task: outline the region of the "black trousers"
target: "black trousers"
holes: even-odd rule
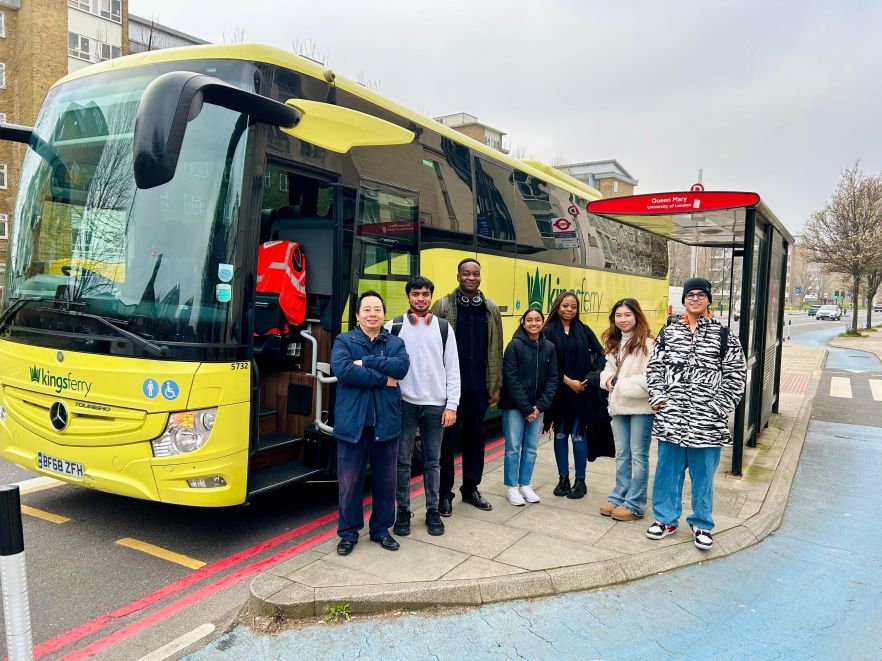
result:
[[[484,419],[487,413],[489,396],[486,390],[462,390],[456,424],[447,430],[442,441],[440,475],[440,496],[453,498],[454,470],[454,456],[458,450],[462,453],[463,480],[462,493],[468,493],[477,488],[481,481],[484,467],[485,440]]]

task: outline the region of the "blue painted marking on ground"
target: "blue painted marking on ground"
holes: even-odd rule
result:
[[[878,467],[882,464],[882,432],[877,428],[812,422],[781,529],[760,544],[723,559],[599,591],[494,605],[446,616],[411,615],[394,619],[360,619],[340,625],[318,625],[273,636],[258,635],[240,626],[190,658],[194,660],[291,658],[350,659],[356,656],[373,659],[608,659],[621,660],[655,658],[758,659],[862,659],[877,661],[882,657],[882,490]]]
[[[841,369],[861,371],[875,371],[882,368],[882,363],[873,353],[856,350],[833,347],[827,344],[828,341],[844,331],[844,327],[840,323],[832,322],[830,327],[814,331],[805,332],[793,337],[792,343],[802,345],[823,348],[828,351],[825,367],[832,369]]]

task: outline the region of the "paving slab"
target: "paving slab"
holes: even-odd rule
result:
[[[469,555],[461,552],[403,537],[398,537],[401,547],[399,551],[391,552],[370,541],[361,541],[349,556],[340,556],[335,553],[324,556],[326,561],[352,570],[364,572],[389,581],[402,582],[415,582],[436,580],[465,560]]]
[[[474,579],[507,575],[518,573],[523,573],[528,570],[507,564],[478,557],[470,557],[462,563],[443,576],[443,580],[460,579]]]
[[[550,507],[543,507],[541,503],[524,508],[524,511],[509,520],[509,525],[529,531],[540,533],[566,540],[570,540],[587,545],[592,545],[610,529],[616,522],[610,518],[601,516],[598,512],[591,513],[574,511]]]
[[[453,516],[445,520],[445,534],[440,536],[430,536],[424,526],[412,526],[410,539],[488,559],[493,559],[521,538],[528,534],[527,530],[491,522],[483,519]]]
[[[494,559],[498,561],[531,570],[539,570],[588,563],[613,558],[619,556],[616,552],[594,546],[588,546],[550,536],[537,533],[530,533],[508,548]]]

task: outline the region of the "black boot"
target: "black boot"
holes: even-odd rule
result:
[[[569,479],[568,475],[559,476],[559,481],[556,487],[553,492],[555,496],[562,497],[567,496],[571,488]]]
[[[582,498],[586,495],[587,491],[587,487],[584,478],[576,478],[574,482],[572,487],[567,495],[568,498],[573,499],[578,499]]]

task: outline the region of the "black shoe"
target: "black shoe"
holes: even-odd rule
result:
[[[471,504],[477,508],[484,511],[488,511],[492,510],[492,506],[480,493],[477,488],[469,492],[462,492],[462,501]]]
[[[351,540],[341,539],[337,546],[337,553],[342,556],[349,555],[353,550],[358,541]]]
[[[553,492],[554,495],[560,497],[566,496],[570,491],[571,487],[568,475],[566,476],[559,476],[559,481]]]
[[[386,535],[378,538],[370,538],[372,542],[375,542],[381,545],[385,549],[391,551],[396,551],[400,548],[400,544],[390,535]]]
[[[413,517],[413,513],[406,507],[398,507],[395,522],[393,531],[396,535],[407,536],[411,533],[411,518]]]
[[[445,517],[451,517],[453,509],[452,506],[452,502],[453,498],[449,495],[445,495],[440,498],[438,510],[440,516]]]
[[[587,491],[587,487],[584,478],[576,478],[574,482],[572,487],[567,494],[567,497],[571,499],[578,499],[582,498],[586,495]]]
[[[444,524],[441,520],[439,510],[435,508],[429,508],[427,511],[425,520],[428,534],[435,536],[439,536],[444,534],[445,530]]]

